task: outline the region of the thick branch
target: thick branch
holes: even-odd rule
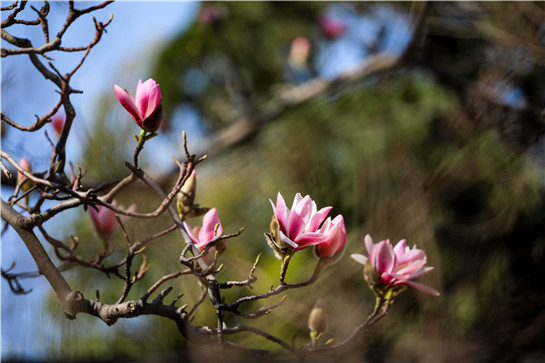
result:
[[[29,225],[25,221],[26,218],[18,213],[7,203],[2,200],[2,205],[1,213],[2,217],[19,235],[25,244],[32,256],[38,268],[40,274],[44,275],[54,290],[62,304],[66,316],[72,319],[73,315],[70,313],[69,304],[69,297],[73,291],[49,257],[39,240],[30,227],[21,227]]]

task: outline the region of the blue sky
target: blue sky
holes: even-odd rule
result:
[[[114,13],[114,19],[101,41],[91,52],[80,71],[74,76],[72,86],[84,90],[84,94],[72,96],[79,117],[88,121],[92,116],[99,96],[105,92],[113,92],[113,84],[117,83],[129,89],[134,89],[139,78],[145,79],[149,77],[148,70],[160,45],[185,29],[192,21],[200,5],[196,2],[117,2],[93,14],[99,21],[106,22],[109,18],[110,13]],[[23,281],[26,288],[33,288],[33,293],[21,296],[13,295],[3,278],[1,285],[1,338],[2,360],[11,355],[29,358],[43,357],[45,350],[31,331],[42,331],[47,326],[41,311],[42,301],[49,288],[44,278]],[[53,87],[33,68],[25,56],[2,58],[2,108],[12,119],[28,125],[33,121],[35,113],[46,113],[58,99]],[[37,269],[19,238],[9,230],[2,238],[2,268],[8,268],[14,260],[18,263],[15,271],[33,271]],[[22,155],[15,155],[18,149],[38,155],[47,147],[42,131],[34,134],[15,132],[8,135],[5,147],[15,151],[14,156],[19,159]],[[83,45],[94,37],[94,26],[90,16],[83,16],[75,22],[63,39],[63,46]],[[67,11],[66,3],[52,2],[49,20],[52,35],[58,29]],[[70,71],[79,60],[81,53],[71,55],[55,54],[55,66],[63,73]],[[15,35],[31,38],[34,44],[40,44],[43,36],[38,32],[29,33],[29,27],[12,28],[7,29]],[[76,143],[68,144],[68,152],[78,152]],[[12,191],[3,187],[2,198],[8,198]],[[10,87],[13,81],[18,87]],[[2,1],[2,7],[9,3]],[[7,16],[3,12],[2,21]],[[20,83],[28,86],[19,87]]]

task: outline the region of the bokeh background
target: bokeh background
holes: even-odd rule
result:
[[[545,253],[544,214],[545,5],[538,2],[331,3],[327,2],[118,2],[94,14],[102,22],[114,13],[114,21],[72,81],[84,94],[72,96],[78,113],[68,143],[68,158],[88,171],[84,181],[90,185],[126,176],[125,160],[131,160],[137,128],[115,98],[113,83],[134,92],[138,79],[155,78],[161,86],[165,121],[159,137],[146,144],[140,164],[168,190],[176,178],[172,156],[182,159],[181,131],[187,130],[190,150],[210,157],[198,169],[198,203],[217,208],[226,233],[246,227],[242,236],[228,241],[219,280],[245,279],[257,254],[263,253],[254,290],[240,289],[226,292],[226,300],[265,290],[278,281],[279,262],[264,242],[272,211],[268,200],[280,191],[288,202],[298,192],[311,195],[319,206],[333,205],[332,215],[343,214],[349,232],[344,259],[327,269],[313,287],[286,292],[287,301],[267,316],[249,323],[303,346],[308,341],[307,316],[317,298],[324,298],[330,320],[326,336],[339,341],[371,312],[375,299],[363,280],[360,266],[348,255],[364,252],[363,236],[368,233],[377,241],[390,238],[394,243],[403,238],[425,250],[433,272],[419,280],[441,291],[440,298],[409,290],[399,296],[388,316],[363,334],[345,350],[310,360],[321,361],[342,357],[348,361],[397,362],[545,361]],[[150,316],[121,321],[111,327],[90,316],[79,315],[75,321],[67,321],[44,278],[23,280],[31,294],[14,295],[2,280],[1,318],[2,360],[214,360],[203,347],[188,346],[171,321]],[[52,88],[23,56],[2,58],[2,111],[14,119],[31,122],[35,113],[45,113],[57,100]],[[171,233],[150,245],[145,254],[152,268],[128,297],[137,298],[159,278],[180,268],[177,258],[183,247],[178,235]],[[25,154],[36,171],[48,167],[51,149],[43,133],[19,133],[2,124],[2,148],[18,159]],[[69,211],[46,224],[49,233],[68,242],[70,235],[79,236],[81,253],[89,255],[100,245],[88,215],[82,209]],[[76,266],[69,266],[63,275],[89,298],[99,289],[102,302],[115,302],[124,283],[119,279]],[[20,239],[8,229],[2,236],[2,268],[17,262],[15,272],[36,270]],[[310,250],[296,253],[286,280],[299,283],[310,276],[316,262]],[[136,203],[139,211],[153,211],[158,201],[137,184],[118,197],[120,204]],[[90,17],[82,17],[66,35],[66,45],[83,45],[95,36]],[[136,238],[160,231],[171,224],[167,215],[153,221],[129,221],[126,225]],[[172,282],[174,295],[185,293],[180,302],[193,304],[200,294],[200,287],[188,277]],[[379,55],[395,60],[393,65],[365,77],[353,72]],[[59,28],[67,11],[66,3],[52,2],[49,26]],[[239,335],[233,341],[278,352],[277,347],[258,337]],[[77,54],[54,54],[56,66],[66,73],[78,62]],[[195,323],[215,325],[214,312],[209,303],[199,308]],[[114,263],[124,255],[125,243],[118,230],[112,241],[119,249],[109,258]],[[17,34],[41,42],[39,30],[20,27]],[[304,91],[316,89],[321,82],[329,85],[304,101],[293,102]],[[2,185],[2,199],[7,200],[14,188]],[[262,306],[256,303],[245,307],[250,312]],[[230,316],[226,323],[236,324],[237,318]]]

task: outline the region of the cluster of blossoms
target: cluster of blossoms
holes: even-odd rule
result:
[[[270,199],[273,210],[270,232],[265,234],[268,243],[280,259],[312,246],[315,257],[328,263],[335,262],[342,257],[346,244],[347,234],[343,216],[339,214],[333,218],[327,216],[333,207],[318,208],[309,195],[303,196],[297,192],[290,209],[279,192],[275,203]],[[433,267],[425,267],[427,260],[424,250],[408,247],[405,240],[401,240],[394,248],[387,239],[374,245],[371,238],[368,234],[365,239],[368,256],[353,253],[352,258],[365,266],[364,271],[365,278],[377,296],[385,294],[389,291],[400,291],[405,285],[433,295],[440,295],[436,290],[412,280],[431,271]],[[178,195],[178,210],[191,240],[199,251],[207,251],[202,255],[206,262],[210,264],[216,252],[220,253],[226,248],[223,240],[217,238],[223,236],[223,229],[216,209],[199,208],[194,202],[196,183],[194,169]],[[122,106],[127,110],[144,134],[157,132],[162,120],[161,92],[158,83],[151,78],[143,82],[139,80],[134,97],[121,87],[114,85],[114,90]],[[100,236],[110,235],[118,225],[114,211],[98,206],[96,210],[90,209],[91,217]],[[337,37],[343,34],[346,29],[344,25],[325,18],[319,23],[328,37]],[[191,228],[184,218],[188,217],[202,215],[205,211],[202,226]],[[211,242],[213,246],[207,247]]]
[[[290,210],[287,206],[282,195],[278,192],[276,205],[270,200],[274,213],[271,225],[271,234],[266,234],[267,240],[276,253],[278,257],[282,257],[288,250],[297,251],[313,246],[315,255],[320,259],[329,258],[339,258],[346,244],[346,229],[342,215],[336,216],[333,220],[329,217],[325,219],[332,207],[327,207],[317,210],[316,204],[308,195],[303,197],[297,192]]]

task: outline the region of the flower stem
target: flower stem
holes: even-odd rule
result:
[[[144,144],[147,140],[146,135],[147,132],[143,127],[140,132],[140,134],[137,140],[137,145],[135,151],[134,158],[133,162],[135,167],[138,167],[138,158],[139,154],[143,148]]]

